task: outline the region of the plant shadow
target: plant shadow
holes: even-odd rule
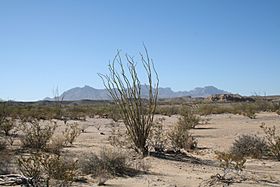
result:
[[[151,151],[150,156],[155,157],[161,159],[163,159],[173,161],[183,162],[195,164],[201,165],[216,166],[217,166],[216,162],[215,162],[211,160],[203,160],[199,158],[197,158],[193,156],[187,155],[186,153],[179,151],[175,152],[162,152],[160,153],[156,152],[152,152]],[[208,148],[204,148],[202,149],[206,149]]]

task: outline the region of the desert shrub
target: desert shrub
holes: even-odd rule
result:
[[[203,104],[199,105],[198,110],[197,108],[197,113],[201,115],[205,115],[206,117],[206,115],[215,114],[232,113],[232,107],[230,106],[218,104],[214,103],[215,104]]]
[[[92,153],[81,159],[80,163],[80,167],[83,173],[85,174],[89,174],[94,178],[98,178],[100,184],[103,183],[103,184],[110,178],[114,176],[121,176],[126,175],[127,171],[129,167],[128,162],[128,157],[123,154],[122,153],[106,149],[105,149],[101,151],[99,155]]]
[[[37,150],[45,150],[48,142],[49,142],[54,133],[57,126],[56,124],[51,122],[44,124],[40,124],[40,121],[36,120],[34,120],[27,122],[23,122],[21,125],[21,129],[23,133],[23,134],[20,139],[24,148],[29,148]]]
[[[9,136],[10,135],[10,131],[15,128],[15,121],[13,119],[9,118],[4,118],[6,119],[3,119],[0,125],[0,131],[4,132],[5,136]]]
[[[44,159],[42,164],[47,175],[50,179],[54,179],[62,182],[59,182],[64,185],[71,184],[74,180],[78,173],[78,168],[77,161],[75,161],[71,159],[67,159],[63,157],[56,155],[50,155],[46,158],[48,159]]]
[[[1,137],[0,138],[0,151],[5,150],[7,147],[7,143],[5,139]]]
[[[41,153],[37,153],[25,156],[20,156],[18,160],[18,168],[22,174],[26,177],[31,178],[34,186],[69,186],[74,180],[74,178],[77,174],[77,166],[76,161],[68,160],[64,159],[64,158],[57,155],[53,155],[45,153]]]
[[[273,105],[273,110],[271,111],[278,113],[276,114],[280,115],[280,102],[274,102]]]
[[[114,126],[112,128],[111,134],[108,138],[109,143],[113,146],[118,148],[127,149],[133,149],[134,147],[134,145],[127,131],[122,131],[122,129],[120,127]]]
[[[238,114],[243,115],[250,118],[251,119],[255,119],[256,117],[256,112],[258,112],[257,107],[254,103],[243,103],[235,105],[234,104],[233,112],[234,114]]]
[[[15,121],[8,115],[10,115],[7,108],[6,103],[2,104],[1,102],[0,115],[0,133],[2,132],[7,136],[8,136],[10,131],[13,129],[14,129],[15,125]]]
[[[126,127],[128,133],[134,145],[136,150],[144,156],[148,155],[148,150],[147,139],[149,138],[157,105],[158,89],[159,79],[158,81],[158,76],[154,68],[153,63],[148,54],[148,53],[145,47],[145,55],[140,54],[142,64],[146,73],[148,81],[148,85],[144,86],[141,83],[140,78],[139,80],[135,59],[127,55],[125,59],[127,60],[128,64],[127,68],[124,67],[120,53],[118,53],[111,64],[109,64],[109,75],[105,75],[99,74],[103,81],[104,85],[112,98],[117,105],[120,111],[121,117]],[[147,88],[148,92],[147,98],[142,98],[142,90]],[[154,85],[154,74],[156,79]]]
[[[168,134],[168,138],[170,142],[172,147],[175,151],[179,151],[181,149],[192,149],[196,147],[197,145],[197,143],[192,135],[190,134],[189,129],[183,126],[178,123],[178,124],[175,125]]]
[[[65,145],[71,144],[72,145],[74,141],[81,133],[81,129],[79,127],[78,123],[73,123],[75,124],[71,124],[67,125],[67,126],[63,132],[63,134],[65,141]]]
[[[255,104],[254,102],[257,111],[269,112],[273,111],[273,107],[274,107],[272,102],[269,102],[268,100],[260,98],[258,98],[257,100],[256,98]]]
[[[18,159],[18,168],[21,173],[26,177],[33,178],[34,185],[39,186],[40,182],[43,182],[43,168],[41,163],[43,159],[42,155],[40,154],[33,154],[35,155],[25,156],[20,156]]]
[[[151,148],[153,148],[155,152],[164,152],[164,151],[166,147],[167,140],[166,135],[164,132],[162,123],[164,120],[164,118],[160,118],[160,119],[156,121],[152,128],[149,143]]]
[[[214,113],[214,105],[206,104],[204,105],[200,105],[198,109],[198,113],[201,115],[209,115]]]
[[[79,106],[73,106],[75,107],[71,107],[67,109],[64,113],[63,119],[64,117],[64,119],[79,120],[85,120],[87,112],[87,109],[83,107]]]
[[[65,143],[65,138],[61,136],[57,135],[52,137],[47,145],[46,150],[47,152],[52,153],[58,155],[62,154],[61,153],[61,150],[66,146]]]
[[[241,155],[236,155],[232,153],[222,152],[216,152],[216,157],[220,162],[220,166],[224,168],[226,170],[233,169],[241,171],[243,170],[245,166],[243,165],[246,163],[246,159]]]
[[[193,128],[199,123],[200,119],[199,117],[195,116],[195,115],[190,109],[186,108],[182,108],[181,113],[182,116],[180,117],[179,118],[177,123],[171,130],[167,135],[173,149],[177,151],[177,150],[184,149],[194,149],[197,145],[197,143],[193,136],[190,134],[189,130]]]
[[[12,156],[9,152],[8,150],[4,150],[0,148],[0,175],[4,174],[8,174],[10,171],[10,165],[12,160]]]
[[[237,155],[241,157],[248,156],[254,158],[260,158],[266,154],[268,150],[268,147],[264,138],[259,137],[255,135],[242,135],[237,138],[233,144],[230,151],[233,155]]]
[[[265,134],[265,139],[266,139],[269,151],[270,154],[277,159],[280,160],[280,135],[278,134],[277,133],[275,126],[271,127],[268,127],[263,123],[261,126]]]
[[[191,109],[187,108],[182,108],[180,114],[181,112],[181,117],[179,117],[179,119],[178,124],[184,128],[191,129],[195,128],[195,126],[199,124],[200,120],[200,117],[196,116]]]
[[[171,106],[167,105],[169,106],[161,106],[157,107],[156,114],[166,115],[167,116],[171,116],[177,114],[179,114],[180,108],[179,106]]]

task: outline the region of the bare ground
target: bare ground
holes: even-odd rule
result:
[[[192,134],[198,138],[198,149],[187,153],[187,157],[183,157],[171,155],[159,156],[149,156],[144,159],[145,164],[150,166],[148,172],[134,177],[119,177],[106,181],[107,186],[128,186],[126,187],[134,186],[138,187],[143,186],[148,187],[152,186],[181,187],[194,187],[198,186],[214,175],[223,173],[223,169],[219,167],[219,164],[215,157],[215,151],[228,151],[236,137],[243,134],[255,134],[264,135],[259,126],[263,123],[269,126],[275,125],[277,129],[280,129],[280,116],[274,113],[259,113],[255,119],[250,119],[240,115],[225,114],[217,115],[212,115],[204,117],[211,119],[208,124],[204,124],[198,125],[196,129],[192,130]],[[96,153],[105,147],[110,146],[108,139],[113,123],[111,119],[95,118],[91,118],[79,124],[87,127],[84,133],[80,135],[72,147],[68,148],[68,151],[76,155],[81,155],[91,152]],[[244,175],[249,176],[247,180],[240,183],[233,183],[232,186],[279,186],[280,174],[280,162],[275,160],[264,160],[248,159],[245,165]],[[163,123],[165,128],[168,128],[176,123],[177,116],[168,117],[164,115],[165,120]],[[83,184],[79,183],[74,184],[77,186],[96,186],[95,180],[91,179],[88,183]]]

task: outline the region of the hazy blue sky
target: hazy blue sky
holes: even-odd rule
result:
[[[188,90],[200,86],[212,85],[231,92],[249,95],[255,92],[262,94],[280,94],[280,0],[195,0],[191,1],[183,0],[143,0],[139,1],[127,0],[47,0],[43,1],[33,0],[0,0],[0,98],[4,99],[25,100],[37,100],[52,95],[53,90],[57,85],[62,92],[73,87],[88,85],[97,88],[103,88],[102,82],[96,73],[107,73],[107,63],[114,57],[117,48],[134,56],[143,49],[142,43],[144,42],[148,48],[160,77],[160,86],[165,87],[171,87],[175,90]]]

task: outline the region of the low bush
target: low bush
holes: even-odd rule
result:
[[[61,150],[66,146],[65,143],[65,138],[61,136],[57,136],[59,135],[55,136],[52,137],[47,145],[46,151],[50,153],[57,154],[55,155],[59,155],[61,154]]]
[[[156,111],[156,114],[162,114],[160,115],[170,116],[174,115],[179,114],[180,108],[179,106],[172,106],[169,105],[165,106],[159,106]]]
[[[176,126],[174,126],[168,134],[168,138],[170,142],[172,147],[175,151],[179,151],[181,149],[194,149],[197,145],[197,143],[194,138],[190,133],[188,128],[186,128],[179,124],[176,124]]]
[[[268,147],[264,138],[259,137],[255,135],[242,135],[237,138],[233,144],[230,151],[233,154],[241,157],[245,157],[246,156],[254,158],[261,158],[265,155],[267,154],[268,148]]]
[[[243,108],[244,106],[242,114],[243,115],[250,118],[251,119],[255,119],[256,117],[256,113],[257,111],[254,105],[244,105]]]
[[[15,120],[14,120],[11,118],[5,118],[5,120],[4,118],[0,124],[0,131],[1,131],[6,135],[4,136],[8,136],[10,135],[10,131],[14,129],[16,125],[15,124]]]
[[[181,117],[179,117],[178,125],[182,127],[182,128],[191,129],[195,128],[196,126],[197,125],[198,125],[200,121],[200,117],[196,116],[191,109],[187,108],[182,108],[180,114],[181,112]]]
[[[67,125],[67,126],[63,132],[64,139],[65,141],[65,145],[69,145],[68,144],[72,145],[75,139],[81,134],[81,130],[78,124],[79,123],[73,123],[75,124],[71,124]]]
[[[234,153],[226,152],[216,152],[216,156],[217,158],[220,162],[220,166],[224,168],[224,171],[232,169],[239,171],[241,171],[245,168],[244,164],[246,163],[246,159],[242,156],[233,154]],[[225,174],[226,176],[226,171]]]
[[[123,131],[119,124],[113,123],[111,134],[108,138],[109,143],[113,146],[122,149],[133,149],[134,147],[133,143],[127,131]]]
[[[70,160],[66,160],[65,158],[55,155],[45,153],[41,153],[37,153],[25,156],[20,156],[18,160],[18,168],[25,177],[32,178],[33,186],[69,186],[73,182],[78,170],[76,161]]]
[[[93,178],[100,177],[105,177],[106,175],[107,179],[108,179],[113,176],[122,176],[126,175],[127,169],[129,168],[127,156],[119,152],[114,151],[107,149],[105,149],[101,151],[99,155],[92,153],[91,154],[86,156],[85,158],[81,159],[80,164],[81,169],[84,174],[90,174]]]
[[[152,128],[151,133],[149,140],[150,148],[153,148],[155,152],[164,152],[164,151],[166,147],[167,140],[166,135],[164,131],[162,123],[164,120],[164,118],[160,118],[160,119],[156,121]]]
[[[22,123],[21,128],[21,132],[22,130],[23,134],[20,139],[24,148],[29,148],[37,150],[45,150],[47,145],[49,142],[54,133],[57,126],[56,124],[49,121],[48,123],[44,124],[40,124],[40,121],[38,120],[30,120],[32,121]]]
[[[0,175],[7,174],[11,172],[11,164],[14,158],[12,152],[6,149],[2,150],[0,150]]]
[[[280,136],[277,132],[275,126],[271,127],[268,127],[263,123],[261,126],[265,134],[265,139],[266,139],[269,151],[269,152],[272,156],[280,161]]]
[[[6,149],[7,147],[7,143],[5,139],[1,137],[0,138],[0,151],[2,151]]]

